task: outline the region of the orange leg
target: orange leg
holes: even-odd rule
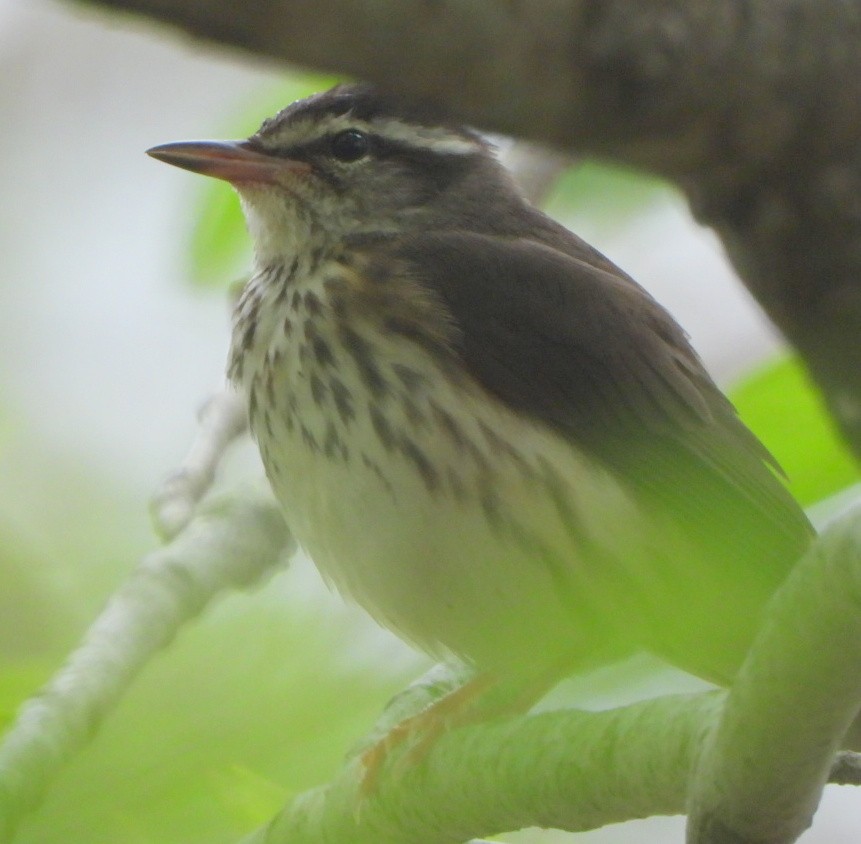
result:
[[[523,681],[512,688],[500,689],[500,680],[489,674],[478,674],[463,685],[447,693],[416,714],[398,723],[383,737],[362,753],[360,757],[364,770],[360,787],[360,797],[366,798],[372,795],[381,774],[393,751],[406,744],[410,745],[408,752],[402,757],[402,762],[409,766],[416,765],[423,760],[441,735],[452,729],[486,721],[492,718],[523,713],[532,707],[559,680],[560,672],[556,669]]]
[[[464,726],[476,720],[483,720],[478,703],[483,695],[498,682],[488,674],[479,674],[461,686],[447,693],[416,714],[401,721],[379,740],[361,754],[361,760],[364,770],[360,789],[362,797],[368,797],[373,793],[381,773],[392,752],[404,744],[413,743],[406,758],[410,764],[417,764],[427,753],[441,734],[458,726]]]

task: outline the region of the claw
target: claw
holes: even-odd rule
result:
[[[408,744],[408,748],[397,762],[407,770],[419,765],[427,756],[440,736],[452,729],[485,720],[487,715],[480,704],[485,693],[497,683],[496,679],[486,673],[475,677],[462,686],[446,694],[415,715],[403,720],[361,754],[360,758],[363,770],[359,788],[360,798],[364,800],[370,798],[376,791],[382,772],[391,759],[394,752]]]

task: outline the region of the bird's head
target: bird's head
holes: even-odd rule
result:
[[[346,84],[294,103],[269,119],[247,140],[236,142],[178,142],[155,147],[148,154],[168,163],[230,182],[239,193],[259,259],[294,250],[297,243],[327,244],[441,226],[474,228],[486,226],[489,207],[497,214],[521,201],[509,177],[494,156],[491,146],[475,131],[449,123],[431,111],[384,95],[366,84]]]

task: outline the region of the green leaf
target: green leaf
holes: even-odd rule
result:
[[[196,287],[221,289],[230,285],[250,268],[251,249],[238,199],[230,186],[218,180],[210,179],[202,182],[194,201],[191,216],[195,221],[189,244],[189,279]],[[334,77],[308,74],[290,78],[287,82],[263,93],[251,106],[244,106],[240,115],[230,121],[221,134],[225,137],[246,137],[258,127],[263,118],[270,116],[293,101],[330,87],[340,81]]]
[[[0,735],[4,732],[14,720],[24,699],[49,679],[52,670],[56,667],[50,660],[39,657],[34,657],[17,661],[0,660]]]
[[[818,392],[812,384],[800,362],[795,357],[787,357],[769,364],[737,384],[729,394],[741,417],[773,453],[788,476],[790,490],[803,505],[815,503],[859,481],[859,469],[849,449],[844,445],[824,407]]]
[[[237,825],[243,828],[252,828],[267,822],[287,801],[288,795],[283,787],[273,780],[244,765],[235,764],[213,773],[212,777],[221,803],[236,820]]]
[[[196,224],[192,232],[189,253],[190,263],[188,277],[195,286],[205,288],[221,288],[229,286],[250,264],[251,250],[237,197],[230,186],[223,182],[213,180],[205,189],[197,203],[199,209],[195,214]]]
[[[666,183],[650,175],[619,166],[587,160],[568,169],[559,180],[544,205],[548,214],[559,219],[581,211],[587,211],[591,217],[617,219],[621,216],[629,217],[660,196],[668,193],[670,189]]]

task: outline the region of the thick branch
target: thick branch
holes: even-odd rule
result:
[[[86,0],[91,4],[123,9],[176,25],[189,34],[268,57],[368,78],[409,95],[435,98],[466,120],[508,134],[605,153],[616,153],[679,176],[720,159],[739,157],[761,162],[806,129],[805,118],[826,114],[835,120],[815,144],[820,149],[843,147],[856,135],[859,107],[849,72],[859,66],[857,31],[861,10],[856,2],[804,0],[778,4],[765,0],[537,0],[525,3],[478,0],[251,0],[241,5],[222,0]]]
[[[767,610],[765,621],[731,691],[717,730],[712,732],[701,756],[690,791],[688,841],[692,844],[789,844],[810,825],[828,775],[841,776],[832,769],[836,749],[844,745],[844,736],[858,713],[861,700],[861,615],[857,612],[861,595],[861,523],[856,512],[829,527],[793,570]]]
[[[575,831],[592,829],[610,823],[657,814],[677,814],[683,811],[690,767],[705,724],[711,723],[724,695],[663,698],[608,712],[593,713],[570,711],[545,713],[495,726],[490,725],[456,731],[442,737],[435,745],[426,762],[399,775],[396,761],[390,774],[381,780],[373,797],[364,801],[357,795],[358,765],[354,762],[333,785],[304,794],[267,826],[243,840],[242,844],[366,844],[461,844],[472,836],[493,834],[538,824]]]

